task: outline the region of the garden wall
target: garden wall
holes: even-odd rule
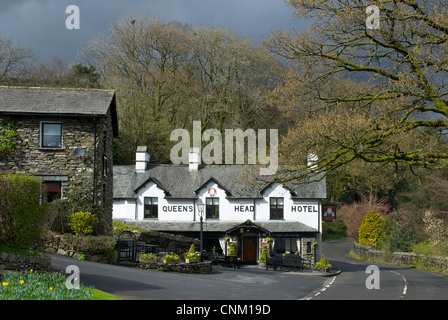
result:
[[[424,267],[428,268],[432,268],[444,270],[448,270],[448,257],[433,256],[429,256],[413,253],[399,252],[387,253],[381,250],[376,250],[371,247],[354,242],[353,252],[358,255],[368,259],[370,258],[374,260],[389,262],[402,265],[412,265]]]
[[[63,234],[63,235],[52,232],[47,232],[41,236],[40,240],[36,244],[34,250],[41,252],[66,256],[75,258],[76,259],[83,255],[84,260],[105,263],[110,263],[115,256],[115,249],[116,241],[114,237],[108,236],[89,236],[79,237],[69,234]]]
[[[13,253],[0,252],[0,274],[10,271],[28,271],[32,269],[34,271],[50,271],[51,263],[51,258],[48,256],[35,256],[17,255]]]

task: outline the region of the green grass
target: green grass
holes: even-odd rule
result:
[[[89,286],[80,285],[80,289],[68,289],[66,286],[66,278],[63,274],[50,272],[40,273],[31,271],[14,271],[6,273],[0,277],[0,300],[120,300],[119,298],[112,295]]]

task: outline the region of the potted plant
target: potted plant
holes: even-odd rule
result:
[[[321,258],[319,262],[316,263],[314,269],[318,270],[322,272],[328,272],[332,266],[326,258]]]
[[[258,264],[260,268],[266,268],[267,252],[267,245],[265,244],[263,244],[261,253],[258,260]]]
[[[173,253],[171,254],[166,254],[163,258],[163,263],[166,264],[172,264],[179,263],[180,259],[178,255]]]
[[[140,254],[139,258],[139,262],[144,263],[157,263],[157,259],[158,259],[157,255],[153,253],[148,253],[144,254]]]
[[[200,252],[196,251],[194,252],[187,252],[185,255],[185,263],[192,263],[200,261]]]

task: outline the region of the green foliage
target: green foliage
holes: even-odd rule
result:
[[[18,135],[14,128],[15,126],[13,122],[9,122],[6,120],[1,120],[0,123],[0,153],[6,153],[15,150],[16,144],[15,140],[14,142],[14,137]]]
[[[325,268],[326,269],[330,269],[332,266],[326,258],[321,258],[319,262],[316,263],[314,268],[317,270]]]
[[[68,289],[66,286],[66,279],[64,275],[59,273],[39,273],[30,271],[22,272],[15,271],[4,274],[0,287],[0,300],[92,300],[93,296],[91,290],[92,288],[81,285],[79,289]]]
[[[235,248],[235,244],[236,243],[232,242],[230,243],[230,247],[228,255],[231,256],[237,256],[236,250]]]
[[[413,246],[421,240],[415,227],[412,219],[409,219],[405,213],[398,211],[391,214],[384,222],[381,227],[381,236],[378,242],[379,247],[384,250],[387,250],[391,252],[409,252]]]
[[[381,235],[381,228],[383,221],[382,217],[376,211],[372,210],[367,213],[363,218],[360,225],[359,230],[359,235],[358,239],[360,244],[366,244],[376,246]]]
[[[192,253],[196,252],[195,245],[193,244],[192,243],[188,252],[191,253]]]
[[[265,244],[263,244],[261,253],[259,257],[259,262],[266,262],[267,260],[267,245]]]
[[[89,212],[76,212],[68,216],[68,221],[67,225],[70,227],[72,232],[77,236],[84,236],[93,233],[94,227],[98,220],[95,215]]]
[[[347,236],[346,227],[342,218],[343,217],[337,216],[335,222],[328,222],[322,223],[322,233],[323,241],[327,241],[345,238],[347,238]]]
[[[9,245],[25,249],[34,244],[38,237],[40,232],[39,227],[45,213],[45,207],[40,205],[39,202],[41,195],[41,181],[34,177],[16,174],[10,175],[0,175],[0,242]]]

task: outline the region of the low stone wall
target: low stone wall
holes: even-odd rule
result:
[[[164,272],[192,273],[197,274],[208,274],[213,272],[212,262],[199,262],[195,263],[188,263],[190,264],[184,263],[171,264],[153,263],[138,263],[137,268],[142,269],[152,270]]]
[[[370,258],[376,260],[380,261],[389,262],[402,265],[412,265],[425,267],[430,268],[434,268],[444,270],[448,270],[448,257],[433,256],[429,256],[413,253],[399,252],[395,252],[388,254],[381,250],[376,250],[368,246],[364,245],[354,242],[353,252],[358,255],[368,259]]]
[[[97,237],[93,236],[77,237],[70,234],[63,234],[63,235],[52,232],[47,232],[41,236],[41,237],[33,249],[37,251],[42,252],[61,255],[75,258],[76,259],[83,255],[84,259],[88,261],[106,263],[110,263],[115,257],[115,249],[116,241],[113,237],[105,236],[99,236]]]
[[[35,256],[17,255],[13,253],[0,252],[0,274],[10,271],[28,271],[32,269],[33,271],[40,272],[49,271],[51,267],[51,258],[45,255],[39,256]]]

